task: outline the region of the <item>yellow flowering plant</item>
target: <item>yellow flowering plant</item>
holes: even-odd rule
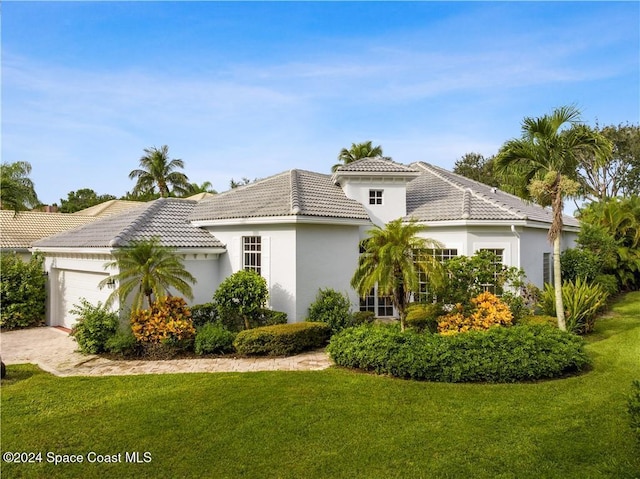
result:
[[[508,306],[496,296],[488,292],[484,292],[471,299],[473,308],[470,314],[464,314],[464,310],[461,304],[457,304],[452,312],[440,318],[438,322],[438,333],[446,335],[475,330],[486,330],[494,326],[510,326],[513,320],[513,316]]]

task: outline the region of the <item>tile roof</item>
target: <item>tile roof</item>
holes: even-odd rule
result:
[[[220,241],[205,230],[193,226],[187,219],[197,203],[196,201],[168,198],[162,198],[142,205],[118,214],[109,216],[72,230],[36,242],[34,246],[43,248],[50,247],[76,247],[80,248],[117,247],[127,246],[131,241],[147,239],[155,236],[160,237],[162,245],[179,248],[190,248],[225,247]]]
[[[109,200],[102,203],[84,209],[72,214],[77,215],[99,217],[109,216],[110,215],[120,213],[134,207],[140,206],[143,203],[138,201],[118,200]]]
[[[95,217],[61,213],[30,212],[32,211],[19,212],[17,215],[12,211],[6,210],[0,210],[0,245],[2,249],[26,249],[30,247],[33,242],[60,232],[81,226],[96,220]]]
[[[190,220],[194,221],[283,216],[305,216],[370,220],[362,204],[346,197],[342,189],[333,183],[329,175],[294,169],[247,185],[236,188],[199,202],[190,216]]]
[[[416,173],[418,170],[410,166],[408,166],[395,162],[390,159],[382,157],[376,157],[374,158],[364,158],[345,165],[341,166],[336,169],[336,173],[351,172],[374,173]]]
[[[413,217],[425,221],[468,220],[527,220],[552,223],[552,211],[524,201],[518,197],[481,183],[477,182],[435,166],[422,162],[411,164],[421,172],[421,176],[407,184],[407,217]],[[565,226],[579,226],[579,222],[573,216],[564,215]]]

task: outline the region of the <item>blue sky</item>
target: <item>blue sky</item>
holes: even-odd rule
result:
[[[37,192],[44,204],[58,202],[70,192],[84,187],[119,196],[134,187],[128,176],[147,147],[169,145],[171,158],[183,158],[190,181],[210,181],[219,192],[228,189],[230,179],[265,177],[293,168],[329,172],[341,148],[370,139],[398,162],[426,161],[449,169],[465,152],[493,155],[506,140],[519,136],[523,117],[544,115],[560,105],[577,104],[587,124],[640,123],[640,4],[636,2],[318,2],[2,2],[2,162],[30,161]]]

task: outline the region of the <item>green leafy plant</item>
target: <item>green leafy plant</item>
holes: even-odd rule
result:
[[[314,322],[321,322],[327,324],[333,333],[335,333],[351,325],[352,318],[351,313],[351,303],[347,295],[338,292],[330,288],[320,289],[314,302],[310,305],[308,315],[307,321]]]
[[[43,271],[43,257],[35,253],[28,262],[24,262],[17,254],[11,252],[0,255],[0,303],[3,311],[0,317],[0,328],[5,329],[23,328],[43,324],[45,315],[46,289],[46,278]]]
[[[364,324],[369,324],[374,322],[375,318],[375,313],[372,311],[357,311],[352,313],[352,317],[351,324],[354,326],[358,326]]]
[[[234,351],[233,342],[236,336],[236,334],[226,329],[221,324],[208,323],[197,330],[194,345],[195,353],[199,355],[210,354],[222,354],[229,353]]]
[[[585,334],[591,332],[593,329],[596,316],[606,305],[608,294],[600,285],[589,283],[579,278],[575,282],[569,281],[564,283],[562,287],[562,293],[566,319],[567,330],[579,334]],[[541,298],[541,305],[545,314],[550,315],[555,315],[555,290],[552,286],[547,284]]]
[[[330,335],[330,328],[326,323],[304,322],[261,327],[243,331],[238,334],[233,344],[237,352],[244,355],[259,355],[282,356],[297,354],[304,351],[320,348],[325,345]]]
[[[467,333],[447,336],[430,334],[421,334],[410,331],[404,332],[392,327],[368,326],[347,329],[333,336],[327,350],[337,365],[410,379],[449,382],[514,382],[556,377],[583,370],[591,363],[584,349],[584,339],[548,326],[521,326],[508,328],[493,328],[486,331],[471,331]]]
[[[245,329],[251,329],[251,320],[261,312],[265,305],[268,298],[268,291],[265,279],[255,272],[251,271],[238,271],[225,279],[216,291],[214,295],[214,300],[217,305],[220,318],[232,318],[237,317],[242,319]]]
[[[205,304],[194,305],[190,307],[191,311],[191,316],[193,323],[194,327],[198,328],[208,323],[214,323],[219,320],[217,304],[213,302],[203,303]]]
[[[100,302],[94,306],[82,297],[79,304],[74,304],[73,308],[70,312],[78,317],[78,322],[74,325],[70,334],[75,339],[78,344],[80,351],[87,354],[97,354],[105,351],[106,341],[118,331],[119,318],[117,313],[112,311]]]
[[[437,332],[438,317],[443,314],[443,310],[441,304],[431,303],[412,303],[408,308],[407,316],[406,320],[407,326],[419,332],[426,331],[433,333]]]
[[[119,329],[115,334],[106,340],[104,349],[108,352],[119,356],[125,358],[138,356],[140,353],[140,349],[138,341],[130,330],[125,330]]]
[[[564,251],[561,255],[561,264],[563,281],[573,281],[579,278],[587,281],[592,282],[602,269],[602,263],[599,259],[596,254],[589,250],[577,248],[571,248]]]

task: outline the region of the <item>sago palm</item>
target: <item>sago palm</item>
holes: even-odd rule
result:
[[[105,263],[105,270],[117,267],[118,273],[107,278],[99,284],[100,288],[115,282],[118,286],[107,300],[107,305],[111,305],[118,297],[123,304],[130,295],[134,294],[132,306],[133,310],[141,309],[145,297],[149,307],[159,297],[168,295],[170,289],[175,289],[191,300],[193,296],[190,284],[195,284],[196,280],[184,267],[182,260],[175,252],[173,248],[161,246],[159,238],[155,237],[149,240],[133,241],[130,246],[119,249],[113,253],[115,260]]]
[[[362,143],[353,143],[349,149],[343,148],[338,155],[338,159],[341,163],[336,164],[332,167],[332,171],[334,172],[340,167],[361,159],[367,158],[382,157],[383,153],[381,146],[372,146],[372,141],[367,141]]]
[[[160,148],[153,147],[144,149],[145,154],[140,158],[139,169],[131,171],[129,175],[130,179],[138,179],[133,191],[134,194],[138,194],[152,191],[157,187],[162,197],[168,197],[170,193],[169,185],[171,185],[173,190],[179,194],[183,194],[187,193],[190,185],[186,175],[175,170],[184,168],[184,162],[180,159],[175,159],[169,160],[168,151],[168,146],[165,145]]]
[[[405,330],[406,309],[413,293],[419,290],[419,283],[420,273],[425,273],[432,283],[437,284],[442,278],[442,270],[439,264],[431,255],[419,254],[427,249],[442,247],[439,243],[434,240],[417,236],[426,229],[414,220],[404,224],[401,218],[388,223],[384,229],[376,226],[370,231],[368,237],[363,242],[365,250],[359,258],[358,266],[351,281],[351,285],[358,293],[362,297],[366,296],[377,284],[378,294],[389,296],[400,317],[401,329]]]
[[[519,179],[515,183],[521,186],[520,190],[514,192],[527,199],[531,199],[542,206],[551,206],[553,217],[547,237],[554,247],[554,276],[557,318],[559,329],[566,330],[565,318],[561,291],[562,283],[560,262],[561,236],[563,225],[563,216],[564,198],[576,195],[578,191],[577,173],[582,155],[604,156],[611,145],[603,136],[580,123],[580,111],[571,105],[555,109],[551,114],[536,118],[525,118],[522,125],[522,138],[507,141],[502,147],[495,159],[496,170],[504,176]]]

